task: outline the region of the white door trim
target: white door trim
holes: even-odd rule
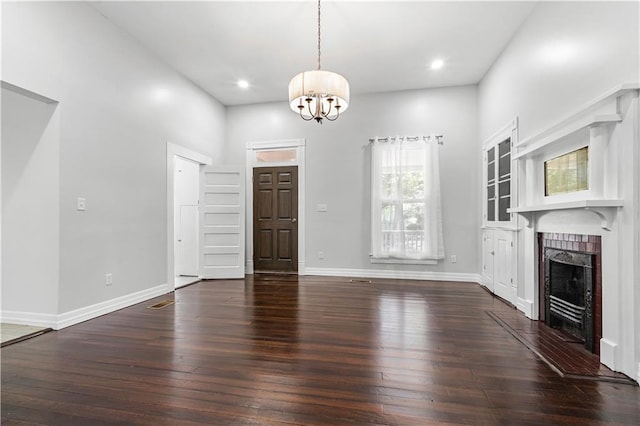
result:
[[[288,166],[298,166],[298,275],[306,275],[305,270],[305,233],[306,224],[305,207],[305,156],[306,140],[302,138],[300,139],[282,140],[251,142],[246,142],[246,257],[246,274],[253,274],[254,270],[253,259],[253,169],[261,167]],[[286,162],[263,162],[257,163],[256,156],[257,151],[273,150],[276,149],[296,149],[296,161]]]
[[[167,232],[166,236],[167,248],[167,291],[175,291],[175,266],[174,233],[174,156],[182,157],[198,163],[201,165],[208,165],[212,163],[211,157],[202,154],[171,142],[167,142],[166,159],[167,171],[166,176],[167,182],[166,186],[167,196]]]

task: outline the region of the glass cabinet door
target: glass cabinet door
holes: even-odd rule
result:
[[[495,153],[496,149],[494,147],[487,151],[487,221],[495,222],[495,209],[496,193],[495,189],[496,184],[495,159]]]
[[[499,157],[498,164],[498,221],[510,221],[511,219],[510,215],[506,210],[511,207],[510,199],[511,197],[511,173],[510,140],[509,138],[498,144],[498,153]]]
[[[486,218],[487,222],[511,222],[511,214],[506,211],[511,207],[511,138],[507,138],[487,150],[486,161]]]

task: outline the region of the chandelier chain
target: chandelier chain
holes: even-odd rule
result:
[[[320,0],[318,0],[318,45],[317,43],[318,49],[318,54],[317,69],[320,70],[321,68],[321,9]]]

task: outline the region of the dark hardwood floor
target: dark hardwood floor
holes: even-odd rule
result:
[[[166,296],[1,349],[2,365],[2,424],[94,425],[133,424],[163,425],[320,424],[334,425],[519,424],[539,425],[640,424],[640,388],[623,384],[561,377],[486,313],[511,310],[473,283],[374,280],[370,285],[339,278],[254,276],[241,280],[203,282],[175,291],[175,303],[158,310],[147,307],[167,298]]]

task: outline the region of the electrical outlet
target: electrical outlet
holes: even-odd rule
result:
[[[325,253],[323,251],[319,251],[318,254],[318,259],[325,259]]]
[[[77,198],[77,203],[76,207],[78,211],[85,211],[86,209],[86,199],[84,198]]]
[[[451,260],[450,258],[451,263],[457,263],[457,255],[451,255]]]
[[[105,285],[108,286],[112,285],[113,283],[113,278],[111,273],[107,273],[106,275],[105,273]]]

